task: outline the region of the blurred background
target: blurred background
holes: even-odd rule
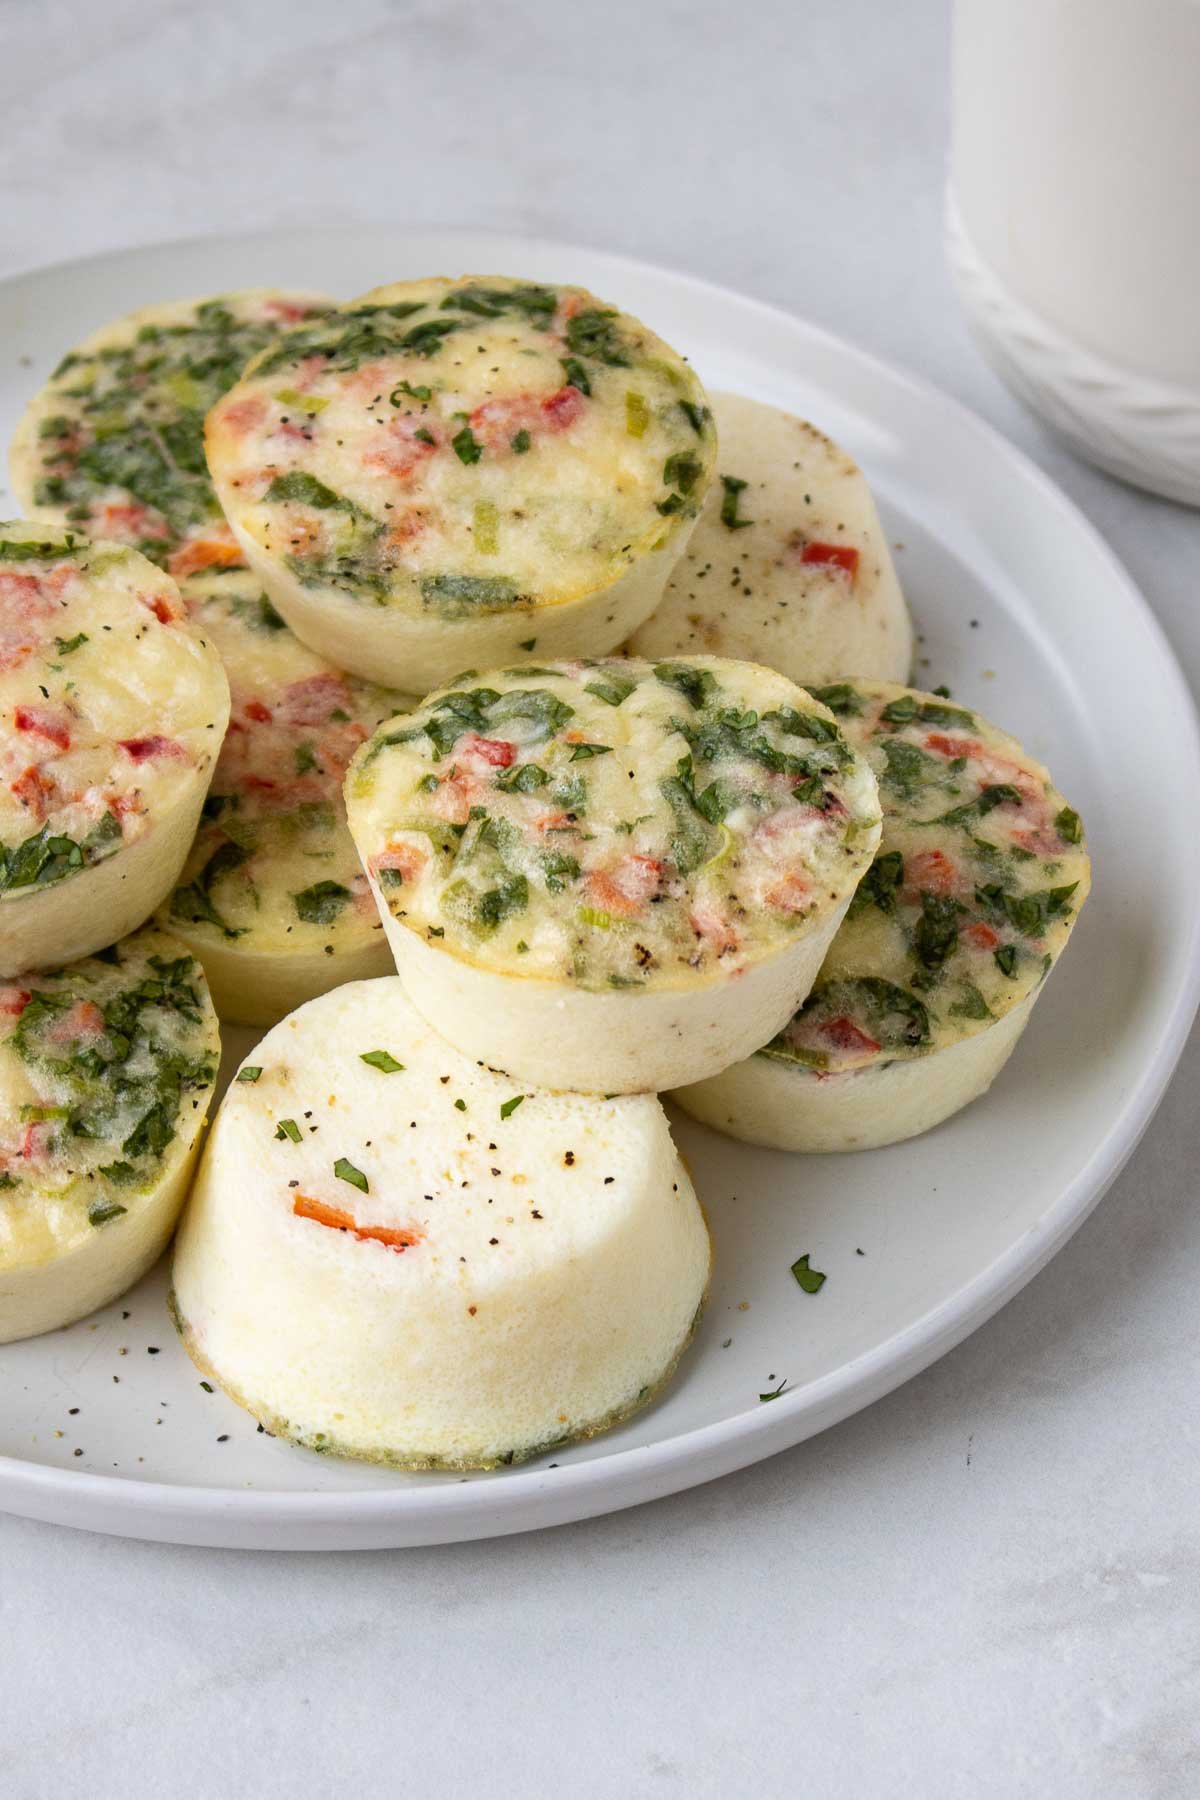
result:
[[[252,1557],[107,1540],[0,1516],[0,1625],[7,1644],[5,1796],[333,1793],[348,1779],[368,1792],[462,1793],[463,1747],[479,1754],[479,1778],[521,1794],[894,1796],[1170,1800],[1200,1792],[1194,1347],[1155,1332],[1152,1281],[1178,1296],[1192,1281],[1181,1247],[1192,1229],[1197,1060],[1192,1052],[1139,1152],[1100,1210],[1033,1285],[952,1355],[868,1412],[767,1464],[635,1512],[531,1537],[370,1557]],[[949,0],[568,0],[256,0],[0,0],[6,102],[0,124],[0,274],[163,238],[357,221],[472,224],[588,243],[678,267],[796,311],[950,391],[1027,450],[1100,527],[1148,596],[1195,685],[1200,677],[1197,514],[1119,484],[1064,450],[998,380],[971,341],[942,243],[951,23]],[[1101,1408],[1113,1414],[1111,1459],[1080,1464],[1073,1449],[1079,1422]],[[632,1586],[660,1623],[631,1643],[626,1624]],[[726,1554],[732,1541],[757,1546],[754,1580]]]

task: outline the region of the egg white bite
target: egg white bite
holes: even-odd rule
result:
[[[183,591],[192,626],[216,647],[230,680],[232,715],[194,843],[161,918],[203,962],[220,1017],[248,1025],[269,1025],[303,1002],[339,984],[391,972],[392,961],[379,916],[346,824],[342,785],[349,759],[379,723],[413,703],[404,696],[342,674],[295,639],[247,570],[192,576]]]
[[[463,1052],[541,1086],[605,1093],[655,1091],[716,1072],[774,1035],[804,998],[877,843],[880,824],[875,776],[848,745],[830,711],[777,673],[749,664],[707,658],[659,664],[615,659],[473,673],[378,732],[352,763],[346,785],[349,825],[378,901],[401,979],[418,1010]]]
[[[1090,865],[1081,820],[1054,786],[1046,769],[982,716],[934,695],[889,684],[854,680],[821,691],[845,733],[877,773],[883,813],[881,845],[807,999],[787,1025],[756,1054],[715,1076],[672,1094],[683,1110],[736,1138],[781,1149],[822,1152],[869,1149],[909,1138],[936,1125],[985,1092],[1011,1053],[1050,972],[1063,951],[1090,888]]]
[[[527,1090],[449,1047],[409,1006],[395,977],[340,988],[306,1005],[271,1031],[244,1064],[217,1115],[173,1259],[173,1306],[184,1343],[197,1365],[273,1432],[308,1448],[416,1469],[489,1467],[511,1463],[609,1427],[644,1405],[670,1376],[693,1331],[708,1282],[711,1248],[700,1208],[656,1098],[608,1099]]]
[[[121,545],[94,543],[42,522],[0,522],[0,978],[72,960],[116,940],[143,922],[172,888],[189,848],[229,717],[229,687],[215,649],[189,627],[176,584],[139,554]]]
[[[27,511],[89,535],[133,546],[181,581],[205,568],[241,566],[242,558],[213,491],[204,456],[203,431],[206,412],[237,379],[248,361],[287,331],[319,317],[334,303],[312,293],[256,288],[222,295],[147,306],[104,325],[67,354],[29,405],[17,429],[10,452],[11,481],[20,506]]]
[[[906,681],[912,664],[913,638],[909,614],[866,478],[850,456],[812,425],[776,408],[737,395],[713,394],[712,406],[719,437],[718,480],[712,484],[691,540],[668,579],[661,603],[629,641],[630,653],[645,657],[710,654],[759,661],[801,683],[823,683],[847,672],[889,681]]]
[[[259,358],[209,415],[205,442],[216,490],[247,560],[298,637],[341,667],[407,691],[426,692],[466,666],[612,651],[649,615],[691,530],[712,476],[716,440],[703,388],[684,360],[645,326],[578,287],[535,284],[497,276],[401,282],[376,289],[320,322],[297,330]]]
[[[220,1051],[217,1023],[201,970],[176,939],[148,926],[101,954],[0,987],[0,1344],[56,1329],[102,1306],[132,1285],[163,1251],[183,1201],[215,1080]]]

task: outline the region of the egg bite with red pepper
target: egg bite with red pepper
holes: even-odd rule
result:
[[[117,940],[144,921],[172,888],[187,853],[229,719],[229,687],[215,648],[190,627],[175,583],[132,548],[89,541],[41,521],[0,523],[0,977],[70,961]]]
[[[247,570],[193,575],[183,589],[191,623],[219,651],[233,695],[231,717],[194,843],[161,917],[203,963],[220,1017],[239,1023],[264,1026],[339,983],[391,972],[392,962],[376,906],[346,825],[342,783],[350,759],[379,723],[411,703],[405,697],[343,674],[298,642]]]
[[[509,668],[472,676],[379,731],[352,763],[346,785],[349,826],[376,894],[402,981],[417,1008],[463,1052],[543,1086],[606,1093],[654,1091],[718,1071],[779,1030],[804,997],[876,846],[880,825],[875,778],[827,708],[780,675],[755,665],[711,659],[658,663],[615,659]]]
[[[240,375],[247,362],[289,330],[320,317],[333,303],[321,295],[260,288],[209,297],[147,306],[104,325],[67,354],[30,403],[15,433],[9,460],[13,490],[24,510],[88,535],[133,546],[181,582],[203,569],[243,567],[240,551],[224,519],[204,459],[203,428],[207,412]]]
[[[1012,1052],[1050,973],[1066,945],[1090,888],[1090,862],[1079,816],[1056,790],[1046,769],[982,716],[936,695],[888,684],[852,681],[819,691],[850,741],[877,774],[883,813],[882,841],[807,999],[787,1024],[754,1056],[672,1096],[687,1112],[731,1136],[795,1152],[854,1150],[888,1145],[930,1129],[985,1092]]]
[[[510,1464],[607,1429],[649,1402],[669,1377],[692,1336],[708,1283],[711,1252],[703,1216],[658,1100],[649,1096],[605,1099],[525,1088],[450,1047],[408,1004],[395,977],[345,986],[310,1003],[275,1027],[248,1058],[221,1104],[176,1246],[172,1304],[184,1344],[199,1368],[276,1434],[310,1449],[415,1469],[468,1469]]]
[[[209,415],[206,437],[209,468],[233,532],[276,607],[302,640],[339,666],[406,691],[426,692],[466,666],[490,667],[535,653],[538,658],[607,653],[651,613],[691,530],[711,480],[717,442],[703,388],[682,357],[638,321],[581,289],[490,276],[403,282],[381,287],[265,351]]]
[[[134,1283],[163,1250],[182,1204],[217,1072],[220,1049],[216,1020],[200,967],[177,940],[148,926],[95,957],[82,958],[54,971],[0,984],[0,1344],[58,1328],[104,1305]]]
[[[889,681],[906,681],[912,664],[913,638],[909,614],[867,480],[851,456],[812,425],[777,408],[740,396],[716,393],[710,397],[720,445],[718,472],[690,541],[668,579],[661,603],[629,641],[630,653],[646,657],[710,654],[759,661],[802,683],[823,683],[847,672]]]

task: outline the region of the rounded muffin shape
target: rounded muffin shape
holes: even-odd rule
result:
[[[1090,865],[1081,822],[1037,761],[981,716],[935,695],[889,684],[852,681],[818,691],[878,778],[884,820],[881,844],[806,1002],[778,1035],[746,1061],[672,1096],[688,1113],[735,1137],[782,1150],[827,1151],[866,1149],[901,1141],[937,1125],[985,1091],[1014,1048],[1047,976],[1062,952],[1090,887]]]
[[[262,288],[205,298],[148,306],[105,325],[68,354],[29,405],[16,431],[10,454],[11,481],[20,506],[42,518],[136,548],[181,582],[201,569],[242,566],[242,555],[223,517],[205,463],[203,437],[205,415],[254,357],[286,332],[321,315],[334,304],[323,296]]]
[[[739,396],[715,393],[711,402],[719,436],[719,480],[713,483],[688,547],[668,579],[661,604],[629,641],[630,653],[646,657],[709,654],[759,661],[800,682],[823,683],[849,672],[875,679],[904,682],[909,676],[914,651],[911,621],[867,481],[851,457],[810,424],[779,409]]]
[[[661,664],[613,659],[474,674],[377,733],[352,763],[346,786],[350,828],[375,891],[401,979],[418,1009],[462,1051],[542,1086],[606,1093],[653,1091],[724,1068],[781,1028],[806,993],[878,841],[879,807],[874,776],[846,742],[833,715],[783,676],[749,664],[708,659]]]
[[[137,552],[115,544],[94,544],[44,523],[0,522],[0,978],[75,959],[118,939],[143,922],[173,886],[192,838],[229,716],[229,687],[215,649],[189,627],[176,585]]]
[[[695,520],[712,474],[716,440],[702,386],[680,356],[644,326],[577,287],[538,285],[496,276],[402,282],[378,288],[318,324],[299,329],[258,359],[209,416],[205,443],[216,490],[248,561],[297,635],[337,665],[405,690],[425,693],[467,665],[491,666],[537,650],[538,658],[605,653],[620,644],[652,611]]]
[[[299,643],[246,570],[192,576],[184,590],[191,623],[217,649],[230,681],[231,718],[194,843],[161,917],[203,963],[220,1017],[248,1025],[266,1025],[341,982],[390,973],[392,962],[377,910],[346,825],[342,783],[349,760],[378,724],[414,702],[393,692],[344,675]]]
[[[453,1050],[409,1007],[395,976],[341,988],[308,1004],[268,1033],[230,1088],[215,1123],[175,1251],[173,1305],[184,1343],[197,1365],[274,1432],[306,1447],[415,1469],[488,1467],[511,1463],[607,1428],[641,1407],[669,1377],[694,1328],[709,1278],[710,1245],[700,1208],[658,1101],[530,1092]]]
[[[216,1076],[220,1050],[216,1019],[200,967],[175,938],[148,926],[103,953],[14,984],[0,984],[0,1344],[67,1325],[110,1301],[137,1281],[163,1250],[182,1204]]]

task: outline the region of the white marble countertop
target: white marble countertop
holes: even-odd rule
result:
[[[489,1543],[378,1555],[289,1557],[170,1549],[0,1518],[4,1800],[178,1796],[468,1793],[493,1782],[518,1795],[950,1799],[1167,1800],[1200,1792],[1200,1515],[1197,1507],[1196,1134],[1200,1065],[1193,1048],[1144,1143],[1098,1213],[1029,1289],[957,1351],[887,1400],[799,1449],[702,1489],[590,1524]],[[0,273],[145,240],[259,226],[363,220],[475,223],[577,239],[675,264],[793,308],[944,385],[1030,451],[1107,534],[1151,599],[1195,685],[1200,675],[1200,517],[1122,488],[1059,451],[996,382],[970,345],[942,263],[940,225],[948,24],[945,4],[764,0],[741,8],[684,0],[338,0],[179,5],[172,0],[10,0],[0,8],[6,72]]]

